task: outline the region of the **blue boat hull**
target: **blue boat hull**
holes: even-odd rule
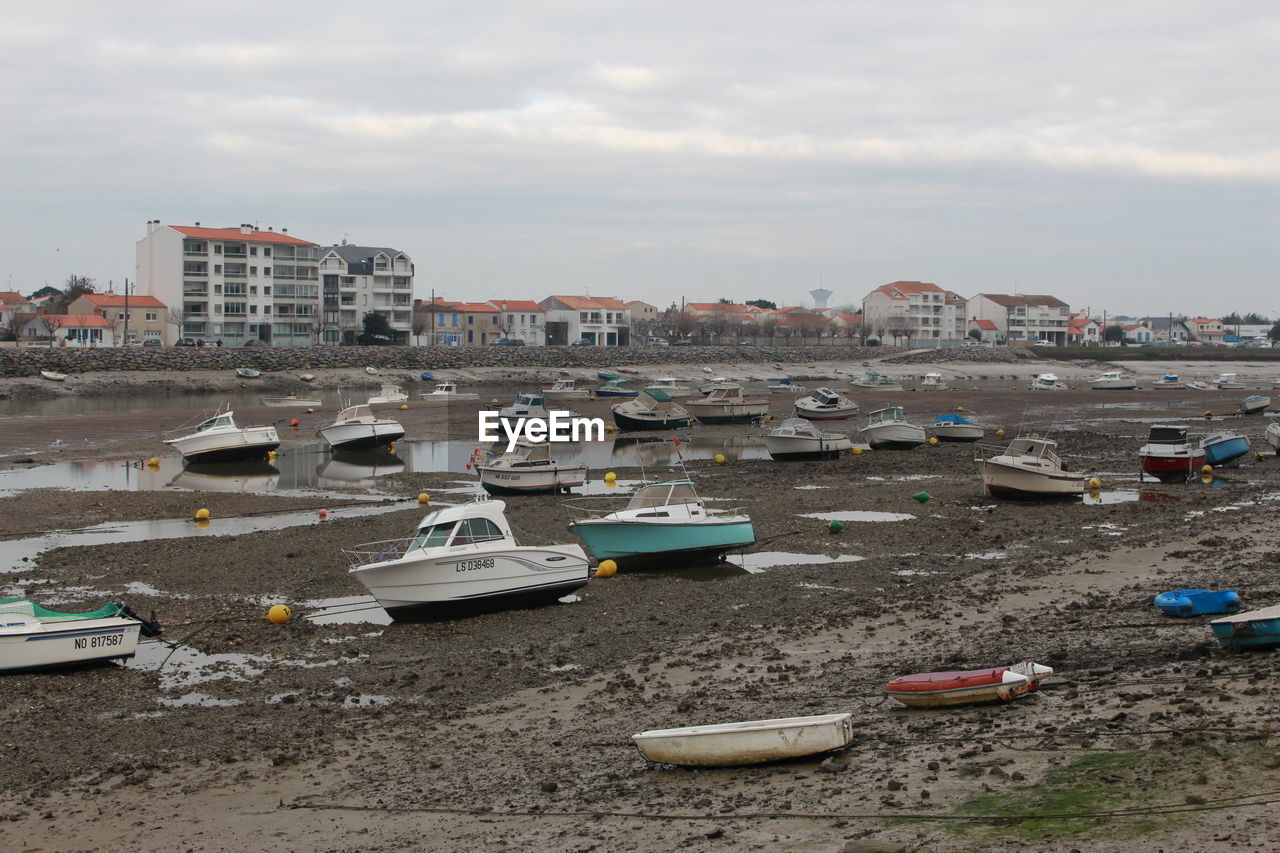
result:
[[[591,522],[570,524],[569,529],[583,540],[589,553],[598,560],[609,559],[632,562],[715,556],[729,550],[749,546],[755,543],[754,529],[750,521],[710,524],[682,524],[662,525],[634,522]]]
[[[1156,596],[1153,603],[1167,615],[1177,617],[1217,614],[1226,614],[1238,612],[1242,606],[1239,594],[1234,590],[1213,591],[1194,589],[1167,591]]]
[[[1280,619],[1262,619],[1255,621],[1210,625],[1222,646],[1230,648],[1253,648],[1272,647],[1280,645]]]
[[[1205,447],[1206,463],[1215,466],[1221,465],[1246,455],[1251,448],[1248,439],[1243,436],[1237,436],[1230,439],[1210,445]]]
[[[637,397],[639,392],[634,390],[630,391],[623,391],[596,389],[595,394],[598,397],[608,397],[631,398]]]

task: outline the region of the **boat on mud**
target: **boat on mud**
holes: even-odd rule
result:
[[[318,408],[322,406],[322,401],[317,399],[301,397],[295,394],[280,396],[264,396],[260,398],[261,402],[264,406],[275,407],[307,407]]]
[[[233,411],[224,411],[198,425],[192,434],[164,441],[179,451],[187,461],[212,462],[262,458],[281,444],[275,426],[241,427],[236,424]]]
[[[687,397],[691,395],[692,391],[690,387],[680,384],[680,381],[674,377],[660,377],[654,379],[649,386],[646,387],[642,390],[649,391],[658,390],[666,394],[673,399]]]
[[[1111,370],[1089,380],[1090,388],[1094,390],[1135,390],[1137,386],[1136,379],[1131,375],[1126,374],[1118,370]]]
[[[794,404],[797,417],[812,420],[829,420],[850,418],[856,416],[860,411],[857,403],[845,396],[827,388],[817,388],[805,397],[797,398]]]
[[[410,538],[363,544],[343,551],[352,559],[349,575],[361,583],[392,618],[416,616],[429,618],[550,603],[587,584],[590,570],[586,555],[579,545],[519,546],[505,515],[505,502],[482,499],[465,504],[436,510],[423,518]]]
[[[1006,448],[979,448],[995,454],[976,459],[985,489],[989,495],[997,497],[1032,498],[1055,498],[1081,495],[1084,491],[1086,475],[1081,472],[1068,470],[1064,462],[1058,455],[1056,442],[1034,436],[1014,438]]]
[[[1273,422],[1268,424],[1264,432],[1264,439],[1275,451],[1280,452],[1280,423]]]
[[[260,378],[262,375],[262,371],[257,369],[244,367],[235,368],[236,375],[241,378]]]
[[[1168,390],[1181,389],[1185,387],[1183,382],[1178,374],[1166,374],[1159,379],[1152,382],[1152,386],[1154,390]]]
[[[606,381],[600,386],[595,389],[594,394],[597,398],[606,397],[615,397],[632,398],[637,396],[639,392],[627,384],[627,380],[615,377]]]
[[[765,448],[774,460],[832,459],[852,448],[852,439],[844,433],[823,431],[804,418],[788,418],[779,426],[769,431],[764,437]]]
[[[380,417],[374,414],[368,404],[359,404],[342,409],[333,423],[318,430],[316,435],[336,450],[358,450],[385,447],[405,436],[403,425],[393,419]]]
[[[1258,414],[1267,410],[1271,404],[1271,397],[1264,395],[1258,395],[1250,395],[1241,400],[1239,407],[1240,412],[1245,415],[1251,415]]]
[[[1188,617],[1202,615],[1235,613],[1240,610],[1242,602],[1238,592],[1234,590],[1224,590],[1214,591],[1198,589],[1182,589],[1163,592],[1154,597],[1154,604],[1166,615],[1176,617]]]
[[[632,739],[642,756],[652,762],[691,766],[739,766],[806,757],[844,748],[852,742],[855,733],[850,713],[737,722],[647,731],[633,735]]]
[[[45,379],[51,381],[62,382],[67,379],[68,374],[56,371],[48,370],[40,370],[40,375]]]
[[[767,398],[746,398],[742,385],[735,383],[723,383],[715,387],[704,397],[687,400],[683,405],[690,415],[705,423],[736,423],[749,422],[768,413],[769,403]]]
[[[419,394],[420,399],[439,402],[472,401],[480,399],[478,394],[469,392],[459,392],[457,382],[447,381],[437,382],[432,391]]]
[[[1212,380],[1210,384],[1220,390],[1232,390],[1243,389],[1247,386],[1240,379],[1237,373],[1221,373],[1216,379]]]
[[[1280,605],[1262,609],[1239,613],[1213,620],[1209,625],[1222,646],[1230,648],[1265,648],[1280,645]]]
[[[564,399],[589,399],[592,395],[591,389],[577,387],[574,379],[561,379],[554,381],[552,386],[542,388],[541,392],[544,398],[553,400]]]
[[[1223,429],[1214,432],[1200,439],[1200,447],[1204,451],[1206,464],[1217,466],[1226,464],[1247,455],[1252,450],[1248,438],[1232,430]]]
[[[899,406],[892,406],[869,413],[868,424],[859,431],[872,449],[911,449],[926,442],[925,430],[921,427],[907,422],[903,408]]]
[[[969,442],[981,440],[985,434],[985,426],[969,420],[957,413],[938,415],[929,430],[941,441],[954,442]]]
[[[1162,482],[1170,483],[1186,481],[1192,474],[1197,473],[1206,461],[1206,451],[1202,446],[1190,444],[1187,427],[1178,425],[1153,425],[1150,429],[1147,441],[1138,451],[1142,471]]]
[[[677,403],[665,392],[661,390],[647,388],[636,397],[613,405],[611,410],[615,423],[620,430],[663,430],[687,427],[690,423],[690,415],[687,409]]]
[[[1019,697],[1038,690],[1041,681],[1054,673],[1051,667],[1027,661],[1013,665],[974,670],[920,673],[898,677],[889,682],[884,689],[886,694],[908,707],[924,708],[1011,701]]]
[[[1068,386],[1059,380],[1055,373],[1045,373],[1037,376],[1032,382],[1030,386],[1030,390],[1064,391],[1068,390]]]
[[[868,362],[862,362],[864,370],[861,376],[850,381],[851,387],[866,390],[889,391],[902,391],[903,387],[899,381],[883,375],[874,370]]]
[[[490,494],[526,494],[564,492],[585,482],[587,471],[586,464],[562,464],[551,455],[552,445],[546,442],[533,443],[519,442],[514,449],[488,461],[480,462],[475,465],[483,489]]]
[[[944,382],[942,374],[935,372],[930,372],[925,374],[919,386],[921,390],[946,390],[948,386]]]
[[[83,665],[113,660],[125,660],[135,655],[140,635],[159,636],[160,626],[153,620],[141,620],[124,604],[109,604],[92,612],[68,613],[50,610],[25,597],[0,598],[0,671],[7,672]]]
[[[383,383],[377,394],[368,397],[368,405],[390,404],[401,403],[410,400],[408,395],[399,385]]]

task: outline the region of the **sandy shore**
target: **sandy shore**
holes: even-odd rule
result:
[[[1064,455],[1104,480],[1102,505],[1001,503],[982,496],[969,444],[847,455],[831,462],[699,461],[688,466],[704,494],[749,507],[767,567],[749,572],[737,565],[633,573],[591,581],[572,603],[429,624],[383,624],[368,610],[331,624],[306,619],[314,601],[362,594],[344,575],[343,546],[405,535],[423,512],[410,500],[376,516],[345,516],[335,496],[222,495],[173,489],[155,492],[33,491],[0,500],[0,547],[50,530],[137,519],[187,519],[196,500],[215,510],[210,531],[235,530],[235,516],[335,506],[328,522],[227,535],[57,548],[0,571],[0,588],[74,609],[124,597],[139,611],[158,610],[171,644],[146,665],[3,676],[6,773],[0,776],[0,819],[14,850],[94,850],[127,843],[196,850],[602,849],[835,851],[875,841],[888,849],[1269,850],[1280,846],[1280,820],[1261,794],[1279,789],[1275,653],[1226,653],[1201,619],[1167,620],[1150,606],[1154,593],[1181,587],[1238,588],[1252,608],[1280,603],[1276,574],[1280,465],[1261,440],[1264,418],[1223,417],[1243,392],[1036,393],[992,390],[857,395],[864,411],[895,400],[921,421],[960,406],[994,428],[1054,428]],[[837,711],[853,712],[859,734],[851,748],[828,758],[759,767],[697,771],[645,763],[629,742],[642,729]],[[0,422],[6,445],[30,448],[29,463],[8,456],[4,468],[71,459],[129,460],[164,451],[155,434],[189,421],[192,411],[35,417]],[[1139,484],[1134,451],[1155,419],[1200,424],[1207,409],[1268,453],[1201,484]],[[881,685],[900,673],[1010,663],[1025,658],[1052,665],[1058,673],[1040,693],[1003,706],[912,712],[883,697]],[[508,501],[510,518],[527,537],[572,541],[559,498],[530,496]],[[413,438],[467,435],[475,407],[433,408],[416,402],[397,414]],[[457,474],[404,473],[377,479],[378,496],[410,499],[424,489],[443,501]],[[1041,370],[1022,364],[953,367],[990,384]],[[851,523],[830,534],[821,516],[836,511],[889,512],[899,520]],[[302,414],[298,434],[286,429],[284,455],[304,441],[326,413]],[[290,602],[301,617],[279,627],[262,619],[267,603]],[[791,375],[842,377],[849,365],[791,366]],[[743,435],[758,428],[698,427],[697,435]],[[574,406],[588,415],[608,412],[599,400]],[[787,415],[790,397],[773,397],[774,416]]]

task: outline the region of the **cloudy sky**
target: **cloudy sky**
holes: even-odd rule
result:
[[[1098,313],[1280,313],[1275,277],[1280,145],[1276,60],[1280,9],[1272,2],[791,2],[549,2],[65,3],[9,5],[0,34],[0,216],[3,220],[1,287],[27,291],[75,273],[118,282],[134,273],[134,245],[151,217],[173,224],[276,226],[308,240],[394,246],[415,256],[418,290],[463,299],[581,293],[670,301],[765,298],[798,305],[820,284],[835,292],[833,305],[855,302],[877,285],[899,279],[932,281],[967,296],[980,292],[1050,293]]]

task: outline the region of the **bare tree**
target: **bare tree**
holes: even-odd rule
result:
[[[893,336],[895,345],[898,345],[899,340],[903,337],[906,337],[909,345],[912,328],[905,320],[890,320],[889,324],[888,333]]]

